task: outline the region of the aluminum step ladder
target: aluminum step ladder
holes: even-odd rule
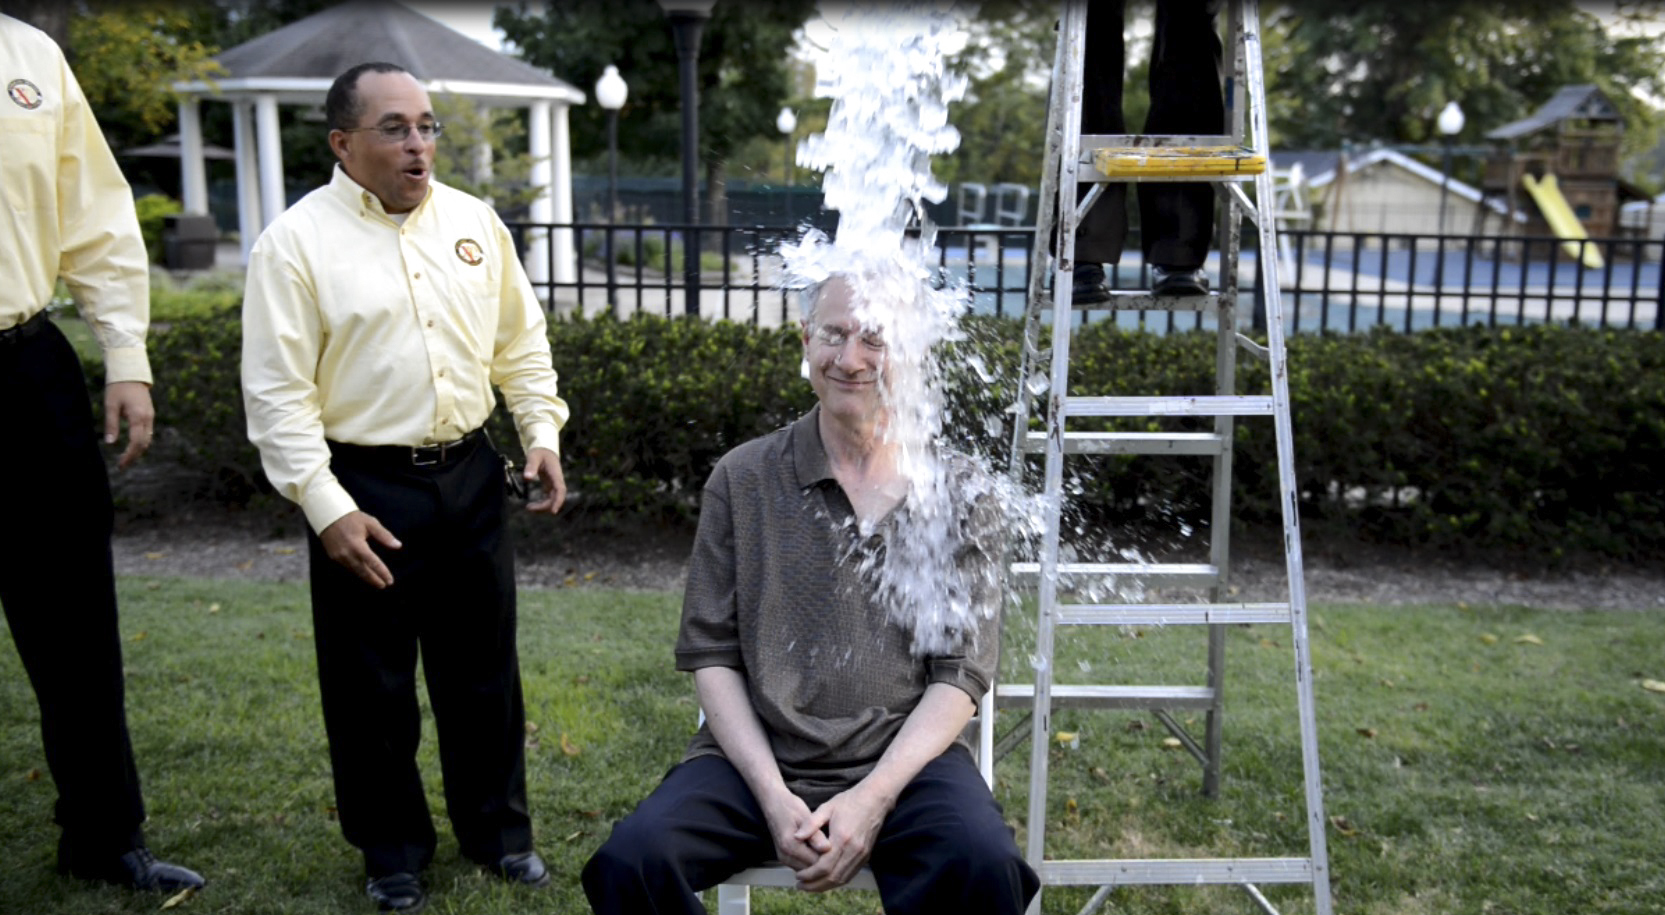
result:
[[[1031,393],[1020,383],[1011,446],[1011,473],[1021,475],[1030,456],[1044,455],[1043,502],[1046,514],[1038,561],[1013,564],[1013,575],[1033,582],[1037,598],[1034,682],[998,685],[997,709],[1029,712],[1025,720],[1003,738],[995,754],[1031,738],[1026,857],[1047,886],[1098,886],[1083,912],[1095,911],[1117,886],[1234,884],[1268,914],[1277,911],[1257,887],[1262,884],[1311,884],[1317,915],[1332,912],[1295,482],[1272,171],[1269,166],[1258,0],[1227,0],[1223,49],[1226,123],[1212,136],[1081,135],[1081,112],[1087,3],[1064,0],[1053,72],[1040,209],[1029,278],[1021,380],[1048,369],[1043,431],[1030,430]],[[1226,627],[1246,623],[1288,625],[1292,636],[1309,845],[1307,857],[1062,860],[1046,855],[1048,756],[1054,708],[1148,709],[1202,765],[1204,794],[1216,795],[1220,770]],[[1074,396],[1068,391],[1071,333],[1077,310],[1071,298],[1076,226],[1109,182],[1208,181],[1224,213],[1219,225],[1220,280],[1210,294],[1159,298],[1147,292],[1114,291],[1106,309],[1198,311],[1216,318],[1216,390],[1187,397]],[[1081,563],[1059,559],[1065,460],[1087,454],[1191,455],[1212,462],[1212,519],[1207,563]],[[1287,602],[1227,603],[1233,431],[1237,419],[1269,419],[1275,429],[1288,587]],[[1204,626],[1208,634],[1207,683],[1198,686],[1054,685],[1056,642],[1077,626]],[[1237,331],[1239,232],[1245,218],[1257,227],[1267,323],[1265,347]],[[1069,602],[1064,582],[1113,582],[1120,577],[1153,587],[1184,586],[1205,591],[1208,603]],[[1073,420],[1107,417],[1212,417],[1213,432],[1092,432],[1071,430]],[[1236,362],[1239,349],[1269,364],[1270,393],[1238,395]],[[1206,713],[1205,735],[1197,740],[1172,713],[1184,709]],[[1050,350],[1041,348],[1042,313],[1052,315]],[[1092,185],[1077,205],[1078,187]],[[1056,258],[1049,243],[1055,227]],[[1253,201],[1242,188],[1254,184]],[[1040,912],[1038,895],[1029,912]]]

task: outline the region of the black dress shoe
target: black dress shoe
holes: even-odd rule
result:
[[[136,890],[174,893],[188,889],[200,889],[206,883],[199,874],[185,867],[158,860],[147,848],[141,846],[115,857],[89,861],[60,852],[59,871],[81,879],[100,881]]]
[[[543,887],[549,885],[551,878],[544,863],[536,852],[529,851],[503,856],[494,867],[488,868],[494,875],[508,882],[534,887]]]
[[[1208,290],[1208,279],[1203,269],[1178,269],[1152,265],[1151,270],[1153,281],[1152,293],[1156,296],[1189,296],[1206,294]]]
[[[1102,266],[1098,264],[1079,264],[1073,270],[1072,305],[1086,305],[1103,303],[1110,300],[1111,295]]]
[[[370,880],[367,885],[367,893],[380,912],[416,913],[422,911],[426,902],[426,897],[418,878],[413,874],[406,872],[399,872]]]

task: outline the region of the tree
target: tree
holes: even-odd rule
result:
[[[485,200],[501,212],[517,211],[531,203],[541,190],[531,184],[530,175],[534,160],[525,150],[525,128],[517,112],[488,109],[465,97],[444,93],[434,93],[431,97],[436,117],[445,127],[437,145],[434,163],[435,176],[444,183]]]
[[[1050,73],[1056,39],[1056,5],[1012,0],[985,3],[968,26],[974,37],[952,65],[969,78],[966,97],[951,107],[951,120],[962,134],[959,148],[937,167],[938,177],[949,185],[961,180],[982,183],[1015,182],[1038,188],[1041,178]]]
[[[1267,33],[1265,66],[1270,97],[1295,102],[1273,108],[1273,144],[1286,148],[1336,148],[1344,142],[1422,143],[1437,140],[1433,121],[1448,100],[1458,100],[1468,118],[1458,141],[1478,142],[1487,131],[1527,116],[1564,85],[1595,84],[1621,109],[1627,125],[1626,146],[1630,151],[1654,146],[1661,123],[1660,112],[1638,95],[1665,96],[1665,55],[1657,38],[1611,35],[1597,17],[1566,0],[1397,0],[1393,3],[1334,4],[1323,0],[1286,0],[1282,7],[1263,14]]]
[[[1627,123],[1626,151],[1634,154],[1656,146],[1664,117],[1647,99],[1665,97],[1665,55],[1657,38],[1619,34],[1572,0],[1397,0],[1393,2],[1335,3],[1328,0],[1266,0],[1262,10],[1263,55],[1273,148],[1338,148],[1343,142],[1426,143],[1438,140],[1432,124],[1447,99],[1458,99],[1468,117],[1459,142],[1478,143],[1487,131],[1528,115],[1564,85],[1587,83],[1598,85],[1623,111]],[[938,170],[945,181],[1039,183],[1048,83],[1055,42],[1056,4],[1022,0],[988,0],[972,25],[975,38],[957,63],[971,79],[966,99],[956,106],[953,121],[962,133],[962,145]],[[1124,110],[1130,130],[1139,130],[1147,107],[1148,39],[1130,30]],[[1661,0],[1630,0],[1615,7],[1620,15],[1660,14]],[[1127,18],[1150,16],[1147,0],[1129,0]]]
[[[648,0],[579,0],[549,5],[541,16],[530,13],[524,8],[500,8],[493,20],[529,63],[542,66],[589,93],[607,64],[616,64],[629,86],[629,99],[620,114],[619,142],[622,155],[651,170],[671,171],[680,158],[680,83],[671,27],[661,7]],[[720,223],[726,210],[722,189],[727,161],[736,150],[758,137],[779,138],[774,125],[780,107],[791,95],[789,52],[795,30],[810,17],[814,0],[783,0],[766,4],[718,2],[703,30],[698,71],[700,102],[700,157],[705,164],[712,223]],[[593,156],[605,150],[605,113],[597,105],[573,108],[571,120],[574,157]]]
[[[70,17],[66,54],[112,148],[119,148],[162,135],[176,121],[178,98],[171,88],[174,81],[211,80],[223,70],[210,59],[219,49],[192,36],[201,34],[202,11],[156,0],[149,2],[110,2],[97,4]]]
[[[3,0],[0,4],[0,12],[27,23],[44,32],[62,47],[68,45],[68,27],[69,9],[59,0]]]

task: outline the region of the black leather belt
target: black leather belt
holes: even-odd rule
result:
[[[22,342],[45,328],[48,322],[47,312],[43,309],[24,321],[18,324],[0,331],[0,346],[5,346]]]
[[[454,441],[420,446],[371,446],[331,441],[327,443],[333,455],[361,466],[404,467],[425,467],[436,468],[452,465],[465,459],[487,438],[482,426]]]

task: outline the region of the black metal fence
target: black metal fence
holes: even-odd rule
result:
[[[1281,234],[1277,261],[1286,329],[1291,332],[1359,332],[1378,325],[1406,331],[1461,324],[1574,323],[1607,327],[1665,329],[1664,240],[1607,238],[1571,241],[1548,237],[1375,234],[1291,230]],[[557,314],[642,311],[669,316],[687,314],[769,325],[796,321],[794,295],[782,287],[780,248],[802,230],[784,226],[690,226],[683,224],[513,223],[509,226],[523,245],[543,237],[562,241],[537,248],[544,260],[534,266],[535,284]],[[965,284],[973,312],[1015,318],[1023,315],[1034,227],[938,227],[936,243],[937,267],[945,281]],[[1212,317],[1197,312],[1083,311],[1077,321],[1112,321],[1157,332],[1212,326]],[[1263,324],[1265,267],[1250,238],[1238,264],[1239,323],[1247,327]],[[1149,289],[1148,266],[1139,261],[1136,237],[1123,264],[1106,270],[1113,289]],[[686,269],[690,232],[697,242],[698,272]],[[1220,280],[1217,254],[1208,266],[1216,283]],[[567,250],[572,258],[559,266],[556,257]]]
[[[1605,327],[1665,329],[1665,276],[1660,269],[1665,240],[1610,238],[1576,240],[1531,236],[1387,235],[1378,234],[1290,231],[1282,234],[1284,306],[1295,330],[1359,331],[1380,324],[1408,331],[1453,324],[1519,325],[1537,323],[1573,323]]]

